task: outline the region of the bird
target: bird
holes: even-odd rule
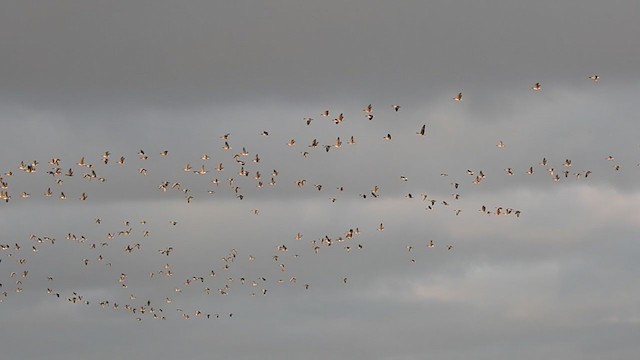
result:
[[[541,90],[541,84],[538,82],[534,84],[531,88],[532,90],[537,91]]]
[[[207,171],[209,170],[206,170],[204,165],[205,164],[201,165],[200,169],[196,171],[193,172],[197,174],[200,175],[204,175],[209,172]]]
[[[461,92],[459,92],[458,95],[456,95],[453,99],[456,101],[461,101],[463,96],[463,93]]]
[[[110,153],[109,151],[105,151],[105,152],[102,156],[103,163],[106,165],[107,163],[108,165]]]
[[[596,74],[592,74],[594,75],[589,76],[589,80],[590,79],[594,82],[598,82],[600,78],[600,76]]]
[[[418,135],[425,136],[425,134],[426,124],[423,124],[421,128],[418,132],[415,133]]]

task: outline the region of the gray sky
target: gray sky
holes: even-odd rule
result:
[[[637,235],[640,231],[640,151],[637,96],[640,92],[638,3],[633,1],[401,1],[240,1],[8,2],[0,3],[0,170],[11,200],[0,204],[0,244],[10,247],[0,251],[0,357],[14,359],[211,359],[329,358],[364,359],[541,359],[629,359],[639,352],[640,299]],[[38,160],[35,174],[18,169]],[[372,103],[372,121],[362,110]],[[110,152],[108,165],[101,162],[105,150]],[[82,156],[93,168],[77,165]],[[60,166],[48,164],[51,158],[61,158]],[[58,166],[62,175],[47,174]],[[485,177],[473,184],[481,170]],[[416,134],[425,125],[425,137]]]

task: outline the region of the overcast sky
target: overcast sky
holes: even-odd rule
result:
[[[640,352],[639,234],[640,230],[640,147],[637,97],[640,92],[640,5],[637,1],[549,0],[400,1],[365,0],[287,1],[6,1],[0,3],[0,168],[4,187],[0,207],[0,357],[10,359],[426,359],[630,359]]]

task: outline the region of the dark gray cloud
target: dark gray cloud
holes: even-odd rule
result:
[[[126,4],[67,1],[54,2],[44,6],[10,0],[3,5],[1,24],[3,98],[27,103],[33,107],[92,109],[94,105],[138,107],[151,104],[164,107],[191,106],[195,104],[240,102],[271,98],[287,101],[332,101],[345,96],[366,101],[397,97],[411,103],[461,89],[516,88],[539,81],[546,85],[576,82],[594,72],[601,72],[610,81],[623,81],[636,72],[633,60],[638,56],[638,26],[632,18],[637,6],[633,1],[599,2],[543,2],[516,4],[504,1],[462,2],[453,5],[446,2],[406,2],[394,4],[378,1],[325,2],[321,3],[281,1],[265,3],[240,0],[232,3],[194,1],[178,5],[167,2],[134,1]]]
[[[10,247],[0,251],[0,347],[7,358],[93,359],[132,358],[282,358],[422,359],[426,353],[449,359],[629,358],[638,352],[637,276],[638,184],[640,153],[635,95],[638,91],[636,4],[630,1],[545,1],[533,3],[500,1],[428,2],[339,1],[311,2],[280,1],[96,3],[61,1],[45,4],[11,1],[0,4],[0,124],[2,131],[0,170],[12,200],[0,204],[1,244]],[[74,177],[48,175],[50,158],[61,158],[60,171],[74,170]],[[38,160],[37,173],[25,173],[17,166]],[[496,214],[497,208],[521,210],[521,216]],[[367,120],[363,108],[371,102],[375,119]],[[180,183],[180,188],[158,189],[163,182]],[[81,177],[93,170],[106,181]],[[250,176],[241,176],[236,153]],[[472,183],[481,170],[486,176],[479,185]],[[596,72],[602,77],[596,84],[587,78]],[[111,152],[109,164],[101,163],[105,151]],[[93,168],[76,165],[82,156]],[[341,112],[345,118],[340,125],[332,122]],[[459,103],[452,99],[461,90],[465,96]],[[425,124],[426,137],[415,134]],[[231,150],[223,149],[226,132]],[[349,229],[361,231],[347,240]],[[194,174],[204,164],[207,174]],[[174,247],[169,257],[159,252]],[[150,159],[138,158],[142,148]],[[542,91],[530,89],[538,81]],[[308,147],[317,138],[319,148]],[[53,197],[42,196],[51,187]]]

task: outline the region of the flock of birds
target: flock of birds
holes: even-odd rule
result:
[[[179,305],[182,294],[194,288],[203,296],[226,296],[239,292],[251,296],[267,296],[277,284],[287,284],[308,291],[313,285],[288,269],[288,264],[310,256],[320,256],[327,249],[349,252],[365,251],[368,246],[366,236],[385,231],[385,223],[381,220],[375,228],[351,227],[338,234],[327,234],[309,239],[299,230],[274,248],[271,254],[261,256],[231,248],[214,265],[178,279],[176,274],[180,273],[173,264],[174,253],[181,248],[180,242],[160,245],[153,242],[154,232],[167,233],[181,225],[179,219],[167,218],[165,224],[152,224],[144,219],[106,219],[96,216],[93,220],[91,234],[68,232],[58,235],[33,233],[11,242],[0,241],[0,302],[21,296],[29,287],[33,277],[38,276],[48,286],[31,291],[72,304],[116,310],[129,314],[139,321],[146,319],[165,319],[176,314],[184,319],[233,317],[233,312],[218,313],[205,306],[186,309]],[[374,184],[366,191],[353,191],[343,186],[331,186],[303,178],[290,179],[283,184],[281,178],[289,169],[263,168],[263,155],[250,152],[251,144],[239,145],[229,132],[219,136],[221,155],[202,154],[198,160],[178,165],[171,163],[169,149],[152,153],[140,149],[134,157],[124,154],[113,155],[109,150],[95,157],[80,156],[71,162],[53,156],[46,161],[21,161],[0,176],[0,199],[6,212],[16,202],[27,202],[36,197],[54,200],[92,202],[94,188],[79,183],[109,183],[111,167],[118,167],[127,172],[136,172],[141,179],[152,179],[153,167],[147,165],[152,157],[165,162],[163,166],[172,178],[153,185],[154,191],[163,194],[178,194],[188,205],[203,199],[222,197],[242,201],[256,195],[261,189],[281,187],[310,188],[314,192],[327,192],[331,206],[339,206],[339,198],[345,194],[371,200],[382,196],[381,186]],[[94,296],[84,294],[82,289],[57,289],[63,275],[40,269],[35,274],[29,265],[58,246],[72,246],[72,252],[79,255],[75,267],[100,267],[111,276],[113,296],[106,295]],[[461,169],[469,181],[449,180],[449,173],[438,174],[447,181],[452,193],[450,197],[437,199],[424,192],[403,194],[407,198],[420,203],[426,213],[437,210],[450,211],[453,216],[460,216],[465,208],[460,204],[462,186],[480,186],[487,177],[484,170]],[[140,277],[116,267],[120,258],[133,256],[144,253],[158,265],[143,276],[164,295],[154,298],[137,296],[133,278]],[[555,182],[570,178],[587,179],[593,174],[591,170],[572,172],[572,159],[564,159],[554,165],[543,157],[539,163],[520,170],[508,167],[503,170],[505,175],[545,173]],[[301,158],[309,158],[316,149],[326,152],[357,144],[355,134],[344,139],[337,137],[330,145],[315,139],[302,146],[294,137],[280,147],[284,150],[303,148],[299,151]],[[455,251],[453,243],[426,239],[420,246],[403,244],[409,262],[416,263],[416,251]],[[481,215],[520,218],[527,211],[503,205],[483,205],[476,209]],[[243,272],[242,267],[259,258],[268,259],[272,271],[268,276],[263,273]],[[333,116],[328,109],[318,115],[338,125],[345,121],[344,112]],[[43,188],[25,189],[25,176],[38,178]],[[370,104],[362,108],[366,121],[375,120],[374,107]],[[419,124],[415,133],[419,138],[427,135],[427,124]],[[254,217],[262,214],[260,208],[251,208],[246,211]],[[303,117],[304,125],[313,127],[314,117]],[[407,175],[396,174],[399,183],[411,181]],[[508,145],[499,140],[495,145],[501,152]],[[391,107],[393,113],[401,112],[401,106],[395,103]],[[539,92],[543,86],[536,82],[530,89]],[[199,185],[192,189],[188,183],[208,184],[205,190]],[[271,131],[261,130],[259,136],[270,137]],[[456,102],[463,101],[463,92],[453,97]],[[338,281],[347,285],[350,279],[345,275]],[[594,74],[588,78],[597,83],[601,77]],[[389,132],[381,140],[393,141]],[[613,164],[614,170],[620,170],[620,164]],[[605,159],[614,162],[613,155]]]

